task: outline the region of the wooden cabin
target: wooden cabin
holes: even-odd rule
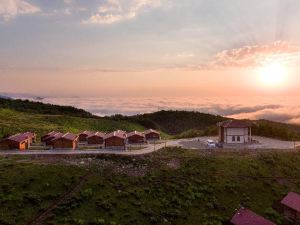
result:
[[[95,133],[96,132],[88,131],[83,131],[82,133],[78,134],[78,138],[79,142],[87,142],[87,137]]]
[[[122,150],[126,150],[126,132],[124,131],[119,130],[106,134],[104,138],[105,148],[109,149]]]
[[[86,140],[87,138],[87,143],[90,145],[102,145],[104,142],[105,133],[100,132],[96,132],[92,134],[88,136],[87,136]]]
[[[0,141],[0,149],[7,150],[25,150],[29,148],[30,144],[34,142],[36,137],[35,133],[29,132],[25,132],[27,133],[19,133],[8,137]]]
[[[234,120],[231,120],[227,121],[221,122],[217,124],[219,128],[219,142],[227,144],[246,144],[251,142],[252,138],[252,136],[251,123],[247,122],[248,121]]]
[[[45,142],[45,140],[51,136],[52,136],[57,133],[56,131],[52,131],[48,133],[47,134],[42,136],[41,138],[41,142]]]
[[[35,143],[37,139],[37,135],[33,132],[25,132],[24,135],[27,135],[29,139],[29,144]]]
[[[291,221],[296,224],[300,224],[300,195],[293,192],[290,192],[286,197],[285,196],[281,202],[281,203],[283,206],[283,208],[284,216]]]
[[[147,141],[151,141],[160,140],[161,136],[160,138],[160,132],[152,129],[148,129],[150,130],[146,130],[144,133],[145,137]]]
[[[47,146],[52,146],[52,140],[53,140],[58,137],[60,137],[64,135],[63,133],[59,132],[51,131],[53,132],[51,132],[46,135],[42,136],[41,140],[43,144],[44,143]]]
[[[51,142],[51,146],[52,144],[53,149],[71,149],[75,150],[78,146],[78,136],[74,134],[70,133],[67,133],[61,136],[55,137]]]
[[[234,225],[277,225],[261,216],[256,214],[250,210],[246,208],[242,207],[242,208],[238,210],[236,214],[234,215],[230,221],[231,224]]]
[[[130,144],[141,144],[145,143],[145,136],[142,132],[134,131],[127,134],[127,142]]]

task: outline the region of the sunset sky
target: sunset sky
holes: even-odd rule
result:
[[[45,96],[157,96],[262,96],[299,96],[300,72],[300,0],[294,0],[85,0],[0,0],[0,92],[30,93]]]

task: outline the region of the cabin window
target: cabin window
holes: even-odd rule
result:
[[[237,136],[237,141],[240,142],[240,136]]]
[[[232,142],[235,142],[235,136],[232,136]]]

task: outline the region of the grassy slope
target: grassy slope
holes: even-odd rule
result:
[[[118,115],[102,118],[94,116],[84,110],[66,106],[61,106],[21,100],[4,99],[0,98],[0,137],[4,135],[20,131],[35,130],[39,135],[50,130],[56,130],[78,132],[85,129],[109,131],[116,129],[122,129],[130,131],[135,129],[140,131],[144,128],[155,128],[161,130],[164,138],[172,136],[176,138],[185,138],[210,135],[217,135],[218,131],[216,123],[229,119],[222,117],[198,112],[180,111],[162,111],[129,117]],[[283,140],[300,140],[300,125],[291,125],[263,120],[255,121],[253,129],[253,134],[263,136],[282,139]]]
[[[131,117],[123,117],[127,120],[139,123],[147,127],[155,127],[169,134],[173,134],[175,138],[185,138],[201,136],[214,135],[218,135],[218,130],[216,124],[221,121],[228,120],[228,118],[198,112],[178,111],[160,111],[154,113],[139,115]],[[300,125],[287,124],[265,120],[258,120],[253,122],[253,134],[256,135],[293,141],[294,140],[300,140]]]
[[[231,217],[240,204],[249,207],[256,212],[280,224],[285,224],[281,215],[272,209],[272,205],[290,191],[300,192],[300,155],[296,153],[275,153],[256,155],[227,154],[214,156],[204,156],[194,151],[187,151],[179,149],[169,149],[148,156],[134,157],[99,156],[94,162],[92,169],[95,173],[75,196],[55,210],[53,216],[49,218],[45,224],[99,224],[110,225],[115,224],[130,225],[141,224],[146,225],[150,224],[189,225],[199,224],[206,225],[219,225]],[[51,196],[60,194],[64,185],[66,189],[72,180],[76,180],[85,170],[84,168],[56,165],[50,165],[38,166],[34,164],[25,164],[21,162],[6,162],[10,159],[0,159],[0,204],[1,224],[23,224],[39,210],[38,206],[27,200],[28,192],[35,201],[44,202],[42,207],[50,203]],[[135,168],[138,172],[148,168],[145,176],[133,176],[125,172]],[[168,166],[172,162],[177,162],[180,167],[175,169]],[[8,189],[9,195],[3,194]]]
[[[128,131],[137,130],[143,130],[144,128],[140,125],[125,121],[114,121],[110,119],[98,118],[85,118],[75,117],[64,115],[58,115],[36,114],[25,112],[21,112],[15,111],[10,109],[0,108],[0,137],[4,135],[11,134],[24,131],[35,131],[39,135],[45,134],[47,132],[52,130],[56,130],[65,132],[69,131],[72,132],[77,133],[84,130],[88,130],[111,131],[117,129],[123,129]]]

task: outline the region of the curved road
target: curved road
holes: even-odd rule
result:
[[[118,150],[101,149],[97,150],[63,150],[58,149],[52,150],[27,150],[23,151],[17,150],[12,150],[0,151],[0,155],[6,156],[11,155],[91,155],[106,154],[127,155],[142,155],[151,153],[159,150],[165,147],[178,146],[179,146],[178,141],[166,141],[166,143],[157,144],[153,145],[154,144],[149,144],[149,146],[143,149],[130,151]]]

